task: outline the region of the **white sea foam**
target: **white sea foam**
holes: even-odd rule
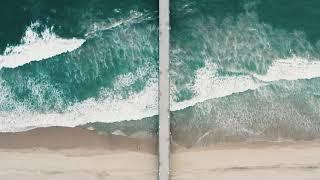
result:
[[[134,93],[135,92],[130,93],[128,97],[121,96],[119,92],[128,86],[146,76],[146,74],[152,68],[148,66],[143,66],[134,73],[129,73],[120,75],[113,80],[114,87],[111,89],[102,89],[98,99],[92,98],[77,103],[69,107],[63,112],[46,112],[42,113],[38,112],[31,112],[25,104],[20,104],[11,97],[11,90],[0,80],[0,103],[7,102],[5,103],[14,104],[15,108],[13,112],[0,112],[0,132],[16,132],[28,130],[37,127],[59,126],[72,127],[92,122],[105,122],[107,123],[128,120],[139,120],[143,118],[150,117],[158,114],[158,88],[157,77],[149,77],[145,87],[142,91]],[[34,94],[44,94],[41,91],[49,88],[52,92],[53,87],[49,84],[41,88],[35,85],[31,85]],[[54,96],[59,97],[59,92],[56,92]],[[2,100],[2,96],[5,98]]]
[[[97,23],[97,22],[92,25],[90,30],[84,35],[87,37],[89,37],[93,35],[97,32],[102,31],[104,31],[115,28],[119,26],[135,22],[145,18],[144,14],[140,12],[136,11],[130,11],[130,13],[129,17],[121,19],[117,21],[114,21],[110,23],[103,22],[101,23]]]
[[[253,78],[249,76],[242,76],[220,77],[216,77],[216,65],[212,64],[208,64],[203,68],[198,70],[196,76],[196,81],[192,88],[195,95],[192,99],[181,102],[175,102],[171,99],[171,105],[170,110],[174,111],[186,108],[187,107],[195,105],[197,103],[210,99],[222,97],[230,95],[234,93],[246,91],[250,89],[257,89],[260,85],[259,83],[255,82]]]
[[[78,39],[74,38],[70,39],[65,39],[60,37],[53,33],[51,29],[47,28],[39,34],[34,29],[39,26],[38,22],[35,23],[31,24],[31,26],[27,28],[24,36],[21,40],[20,44],[15,46],[8,46],[0,57],[0,68],[5,67],[14,68],[25,64],[34,61],[38,61],[52,57],[63,53],[72,51],[80,47],[85,41],[84,39]]]
[[[176,102],[171,100],[170,110],[174,111],[186,108],[207,100],[217,98],[224,97],[235,93],[244,92],[248,90],[253,90],[266,85],[271,82],[282,80],[290,80],[309,79],[313,78],[320,77],[320,61],[310,61],[304,58],[294,57],[292,58],[275,60],[265,75],[252,74],[252,75],[233,76],[221,77],[216,76],[216,70],[217,68],[215,64],[207,64],[204,68],[197,70],[196,81],[192,88],[195,95],[192,99],[181,102]]]
[[[151,83],[142,91],[124,99],[120,97],[111,96],[109,98],[102,100],[89,99],[69,107],[66,112],[61,113],[55,112],[42,113],[34,112],[30,112],[22,107],[22,108],[14,112],[0,112],[0,121],[1,122],[0,129],[1,132],[14,132],[23,131],[37,127],[62,126],[73,127],[91,122],[114,122],[128,120],[139,120],[146,117],[150,117],[158,114],[158,106],[157,102],[158,96],[158,83]]]
[[[287,59],[281,59],[274,61],[274,62],[268,70],[267,74],[263,75],[259,75],[255,74],[254,77],[258,78],[260,80],[267,82],[282,80],[290,80],[309,79],[319,77],[320,77],[320,61],[310,61],[304,58],[294,57],[293,58]]]
[[[157,76],[153,71],[151,76],[147,76],[154,69],[146,65],[134,72],[118,76],[114,80],[112,89],[101,89],[99,99],[91,98],[75,104],[69,107],[62,112],[52,111],[41,112],[33,111],[28,108],[28,102],[20,102],[16,101],[11,89],[0,78],[0,105],[8,109],[0,111],[0,132],[16,132],[31,129],[38,127],[61,126],[72,127],[85,124],[91,122],[114,122],[128,120],[139,120],[143,118],[150,117],[158,114],[158,85]],[[55,55],[60,52],[71,51],[81,46],[84,40],[74,39],[63,39],[54,34],[50,29],[47,29],[40,34],[37,34],[34,29],[37,24],[33,24],[27,30],[24,37],[21,41],[20,45],[7,48],[4,54],[0,56],[0,67],[16,67],[32,61],[37,61],[47,57]],[[65,104],[59,90],[46,82],[35,82],[32,78],[30,81],[26,82],[31,89],[32,93],[38,100],[39,104],[45,104],[48,98],[52,98],[56,108],[64,108]],[[128,89],[134,82],[143,80],[146,76],[148,79],[147,84],[141,92],[131,93],[127,98],[120,95],[123,89]],[[44,95],[47,90],[51,92],[52,97],[48,97]]]

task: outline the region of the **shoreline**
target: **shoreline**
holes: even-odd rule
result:
[[[2,162],[0,166],[0,179],[18,180],[23,179],[37,180],[48,179],[60,180],[69,179],[85,180],[89,179],[96,180],[102,180],[107,179],[115,180],[130,179],[145,180],[156,179],[158,162],[157,157],[157,138],[135,138],[126,136],[109,134],[101,134],[93,130],[89,130],[81,128],[55,127],[48,127],[46,128],[38,128],[24,132],[8,133],[0,133],[0,157]]]
[[[145,138],[135,138],[121,135],[107,134],[98,133],[97,131],[93,130],[88,130],[83,128],[77,127],[73,128],[67,127],[46,127],[44,128],[36,128],[28,131],[20,132],[4,132],[0,133],[0,149],[18,149],[41,148],[54,150],[69,149],[77,148],[94,149],[121,150],[130,151],[137,151],[150,153],[155,154],[157,151],[157,139],[153,137]]]

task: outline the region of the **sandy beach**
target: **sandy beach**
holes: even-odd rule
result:
[[[40,128],[25,132],[13,133],[0,133],[0,156],[1,160],[0,171],[0,179],[21,180],[41,180],[45,179],[52,180],[64,180],[68,179],[87,180],[131,180],[149,180],[157,178],[157,145],[155,137],[150,139],[133,138],[116,135],[100,135],[94,131],[78,128],[51,127],[49,128]]]
[[[271,143],[265,142],[250,144],[241,143],[237,144],[219,145],[211,146],[203,148],[191,148],[187,149],[181,148],[177,149],[171,156],[171,174],[172,180],[242,180],[282,180],[286,179],[295,180],[316,180],[320,179],[320,141],[313,141],[311,142],[293,142]]]

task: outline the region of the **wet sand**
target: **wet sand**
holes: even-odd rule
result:
[[[0,133],[0,156],[1,160],[0,169],[0,179],[21,180],[19,179],[30,180],[41,180],[46,179],[51,180],[59,180],[72,179],[83,180],[102,180],[106,179],[115,180],[129,179],[136,180],[148,180],[157,178],[157,143],[156,138],[133,138],[125,136],[115,135],[101,135],[94,131],[78,128],[53,127],[47,128],[40,128],[24,132],[14,133]]]

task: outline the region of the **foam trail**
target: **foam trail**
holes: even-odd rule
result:
[[[292,58],[275,60],[265,75],[260,75],[254,74],[250,75],[234,76],[218,77],[215,75],[217,66],[213,64],[207,64],[204,68],[197,70],[196,81],[192,89],[196,95],[192,99],[181,102],[176,102],[171,99],[171,105],[170,110],[174,111],[183,109],[194,105],[200,102],[203,102],[210,99],[218,98],[227,96],[235,93],[244,92],[248,90],[253,90],[266,85],[271,82],[282,80],[291,80],[308,79],[320,77],[320,61],[310,61],[304,58],[294,57]]]
[[[246,91],[250,89],[256,89],[261,85],[256,82],[252,77],[248,76],[242,76],[220,77],[216,77],[215,72],[216,74],[216,66],[213,64],[207,64],[204,68],[197,70],[196,81],[192,89],[196,95],[192,99],[181,102],[175,102],[171,99],[171,105],[170,110],[173,111],[180,110],[194,105],[200,102],[210,99],[222,97],[230,95],[234,93]]]
[[[302,58],[294,57],[290,59],[280,59],[275,61],[269,69],[266,75],[253,75],[260,80],[267,82],[269,82],[281,80],[290,80],[309,79],[319,77],[320,77],[320,61],[310,61],[306,59]]]
[[[93,24],[91,29],[85,34],[85,37],[89,37],[95,34],[96,32],[109,30],[125,24],[132,23],[132,21],[137,20],[138,20],[143,17],[143,13],[135,11],[131,11],[130,14],[131,15],[127,18],[119,20],[109,24],[104,22],[102,23],[95,23]]]
[[[143,91],[131,95],[128,99],[123,99],[120,97],[112,97],[102,100],[89,99],[71,106],[64,113],[52,112],[44,113],[32,112],[26,111],[23,107],[19,110],[13,113],[11,112],[0,112],[0,120],[1,124],[0,128],[0,132],[15,132],[24,131],[38,127],[60,126],[73,127],[91,122],[114,122],[128,120],[139,120],[146,117],[150,117],[158,114],[158,106],[157,102],[158,92],[158,83],[150,83]]]
[[[40,25],[37,22],[32,24],[27,29],[24,36],[21,41],[20,45],[14,46],[8,46],[4,51],[3,55],[0,55],[0,69],[4,67],[13,68],[20,66],[33,61],[38,61],[52,57],[66,52],[70,52],[80,47],[85,41],[84,39],[78,39],[74,38],[70,39],[64,39],[54,34],[51,30],[47,28],[39,35],[34,29]]]

